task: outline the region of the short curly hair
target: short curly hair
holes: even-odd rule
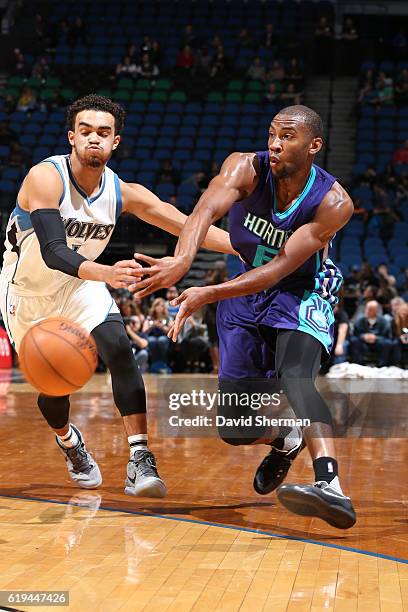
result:
[[[126,114],[124,108],[120,105],[114,102],[109,98],[94,94],[90,94],[78,99],[67,107],[66,116],[67,129],[73,131],[75,127],[75,120],[78,113],[85,110],[95,110],[109,113],[115,118],[115,134],[121,134],[123,130],[125,117]]]

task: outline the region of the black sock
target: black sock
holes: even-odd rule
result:
[[[325,481],[329,483],[338,475],[338,463],[334,458],[330,457],[321,457],[313,461],[313,466],[315,474],[315,481]]]

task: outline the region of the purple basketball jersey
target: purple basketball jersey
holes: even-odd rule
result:
[[[286,241],[295,230],[312,220],[318,207],[336,179],[320,167],[313,165],[307,182],[302,192],[285,212],[277,211],[275,181],[270,168],[268,151],[256,152],[259,161],[260,173],[257,187],[250,196],[234,204],[229,213],[229,229],[232,245],[240,254],[245,263],[245,270],[262,265],[272,260]],[[342,282],[341,273],[327,256],[328,248],[326,247],[308,259],[301,267],[274,286],[274,290],[289,291],[300,295],[305,291],[315,291],[331,303],[337,301],[335,295]]]

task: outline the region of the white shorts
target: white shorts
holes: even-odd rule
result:
[[[2,280],[0,284],[0,306],[3,319],[9,338],[17,352],[23,337],[30,327],[42,320],[51,317],[63,317],[75,322],[90,332],[97,326],[106,320],[108,314],[119,313],[119,309],[106,287],[105,283],[101,282],[71,278],[61,289],[58,293],[50,296],[21,296],[13,294],[12,285]]]

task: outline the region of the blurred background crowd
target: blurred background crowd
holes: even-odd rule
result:
[[[109,164],[123,180],[141,183],[188,214],[231,151],[265,150],[269,121],[281,107],[305,102],[321,113],[326,125],[326,152],[316,161],[335,174],[352,195],[355,207],[353,219],[335,240],[332,256],[343,272],[344,280],[340,302],[336,308],[337,338],[329,365],[347,360],[361,364],[407,366],[408,327],[408,40],[405,20],[385,2],[379,2],[380,12],[347,9],[344,2],[304,0],[181,2],[75,1],[60,3],[22,0],[0,6],[3,52],[0,61],[0,209],[2,233],[26,169],[50,155],[68,153],[63,108],[76,97],[95,91],[122,103],[128,114],[122,143]],[[191,318],[178,344],[172,345],[165,334],[176,310],[169,303],[186,285],[222,282],[237,271],[237,262],[214,257],[178,286],[142,302],[123,291],[114,291],[139,365],[144,371],[217,372],[218,354],[214,305]],[[135,219],[124,217],[119,223],[103,261],[109,262],[126,257],[136,249],[158,256],[172,253],[176,239]],[[344,167],[338,162],[343,154],[347,159]],[[219,223],[228,230],[226,218]]]

